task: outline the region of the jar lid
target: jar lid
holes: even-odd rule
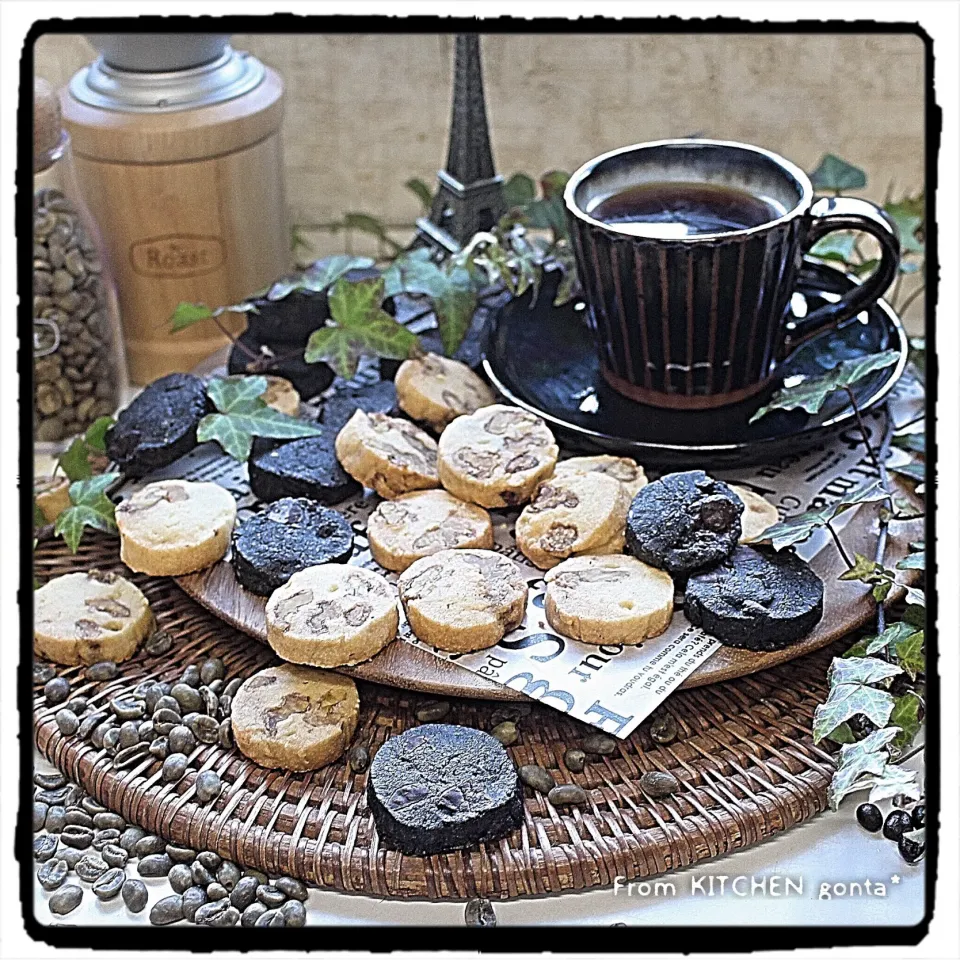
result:
[[[98,108],[123,112],[170,112],[215,104],[238,97],[256,88],[264,80],[265,68],[261,62],[247,53],[235,51],[228,45],[224,45],[222,53],[212,61],[183,69],[151,71],[123,69],[108,63],[103,56],[74,75],[69,84],[70,94],[80,102]]]
[[[34,171],[38,172],[48,168],[56,159],[56,153],[64,138],[61,116],[60,101],[54,89],[49,82],[40,77],[35,77],[34,96],[34,118],[33,133],[34,155]]]

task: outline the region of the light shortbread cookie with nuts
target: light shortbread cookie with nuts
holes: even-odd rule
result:
[[[295,574],[271,595],[266,607],[267,640],[276,653],[288,662],[331,668],[359,663],[372,658],[396,637],[399,619],[396,589],[380,575],[364,568],[336,563],[309,567]]]
[[[211,566],[225,556],[236,518],[236,506],[233,496],[217,483],[173,479],[149,484],[116,507],[115,516],[120,536],[121,558],[132,570],[158,576],[180,576]]]
[[[437,443],[433,438],[409,421],[379,413],[369,414],[359,408],[336,436],[335,452],[342,466],[352,477],[384,498],[393,499],[410,491],[440,487],[437,469]]]
[[[264,375],[264,378],[267,382],[267,389],[260,397],[266,405],[280,412],[292,417],[297,417],[300,409],[300,395],[289,380],[278,376]]]
[[[591,552],[595,548],[602,548],[622,534],[630,501],[626,488],[615,478],[602,472],[568,473],[557,474],[541,484],[532,501],[524,507],[517,521],[515,530],[517,546],[531,562],[542,569],[549,569],[569,557]]]
[[[417,560],[446,549],[463,548],[490,548],[494,545],[491,519],[486,510],[476,505],[459,500],[443,490],[425,490],[406,494],[391,501],[383,501],[368,518],[367,535],[372,556],[376,562],[386,569],[401,572]]]
[[[593,644],[636,644],[665,632],[673,614],[674,584],[669,574],[629,556],[586,556],[571,558],[546,573],[545,613],[549,624],[563,636]]]
[[[405,360],[400,366],[394,381],[400,408],[412,418],[426,423],[438,432],[442,432],[444,428],[458,416],[473,413],[478,409],[493,404],[496,398],[489,386],[464,363],[428,352],[425,356]]]
[[[43,656],[57,663],[68,665],[91,664],[106,660],[120,662],[130,658],[154,626],[154,618],[145,595],[133,584],[112,572],[94,570],[72,573],[52,579],[34,592],[35,650]]]
[[[534,494],[540,482],[552,473],[556,465],[559,449],[551,432],[542,419],[534,414],[514,407],[495,404],[454,420],[442,433],[439,444],[439,474],[442,485],[456,497],[487,507],[515,506],[527,502]]]
[[[489,550],[465,549],[443,551],[416,561],[398,579],[400,597],[410,626],[417,638],[442,650],[457,652],[469,652],[494,646],[509,632],[519,626],[525,614],[528,589],[521,570],[515,561]]]
[[[337,760],[348,746],[355,732],[359,714],[359,698],[356,686],[350,678],[310,667],[285,664],[261,670],[243,683],[232,700],[231,725],[237,746],[245,756],[261,766],[299,772],[316,769]]]
[[[617,479],[625,488],[630,501],[648,481],[643,469],[631,458],[608,455],[597,455],[595,456],[575,457],[559,461],[556,466],[553,476],[559,476],[571,473],[602,473]]]
[[[763,535],[768,529],[779,521],[779,513],[776,507],[762,496],[747,488],[733,484],[729,484],[730,488],[743,503],[745,508],[741,518],[742,530],[739,543],[751,543],[763,539]]]

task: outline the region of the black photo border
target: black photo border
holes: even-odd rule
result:
[[[940,688],[938,671],[935,517],[937,490],[934,480],[937,455],[935,411],[937,387],[935,320],[939,274],[936,220],[926,216],[927,286],[925,300],[927,453],[926,465],[927,643],[926,756],[927,851],[925,861],[925,914],[914,926],[825,926],[607,927],[599,943],[593,925],[564,926],[563,940],[544,943],[541,927],[517,926],[480,931],[464,927],[385,927],[390,938],[356,938],[357,925],[274,930],[261,934],[250,928],[220,928],[207,940],[198,926],[166,928],[154,937],[145,937],[142,926],[50,926],[39,921],[34,910],[34,862],[32,854],[33,697],[32,670],[33,649],[31,597],[33,589],[32,503],[33,446],[32,397],[32,140],[34,43],[47,34],[204,32],[279,34],[430,34],[474,31],[483,34],[595,34],[892,34],[917,36],[923,44],[925,63],[925,188],[928,214],[933,212],[943,111],[935,102],[933,40],[916,22],[834,21],[754,22],[737,18],[681,19],[677,17],[616,19],[597,16],[578,20],[369,15],[270,15],[112,17],[38,20],[27,33],[21,58],[17,132],[16,213],[18,268],[18,360],[20,401],[20,585],[21,622],[18,697],[20,748],[20,800],[14,849],[20,866],[20,895],[26,931],[32,939],[57,947],[142,950],[371,950],[457,950],[499,952],[610,952],[717,952],[845,946],[916,945],[927,935],[934,908],[937,870],[940,775]],[[722,931],[737,931],[734,937],[716,936]]]

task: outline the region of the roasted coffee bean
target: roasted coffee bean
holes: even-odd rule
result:
[[[213,680],[223,679],[225,675],[225,666],[223,660],[219,658],[211,658],[203,663],[199,672],[199,679],[204,684],[210,684]]]
[[[226,694],[220,694],[218,702],[218,710],[221,715],[225,717],[229,717],[231,713],[232,707],[233,697]]]
[[[193,881],[190,867],[185,863],[175,863],[170,869],[167,875],[168,881],[174,892],[182,894],[193,885]]]
[[[255,877],[244,876],[239,879],[233,889],[230,895],[231,904],[240,910],[243,911],[255,901],[259,882]]]
[[[587,754],[604,755],[608,755],[613,754],[616,750],[617,742],[614,738],[606,736],[602,734],[593,734],[584,738],[582,742],[582,748]]]
[[[555,806],[576,805],[582,805],[588,803],[588,798],[586,793],[579,785],[573,784],[566,784],[557,786],[550,790],[547,796],[549,802]]]
[[[131,826],[123,830],[117,844],[129,855],[132,855],[137,842],[146,835],[142,828]]]
[[[523,783],[538,793],[547,794],[557,785],[554,778],[545,768],[535,764],[527,764],[521,766],[518,771],[519,777]]]
[[[232,698],[239,689],[243,682],[243,678],[237,677],[228,682],[224,688],[223,694]]]
[[[88,853],[79,860],[74,869],[76,874],[81,880],[92,883],[108,871],[110,867],[100,855],[95,853]]]
[[[226,927],[235,926],[240,920],[240,912],[231,906],[227,906],[223,911],[211,919],[207,921],[206,925],[213,927]],[[226,901],[219,901],[222,903],[228,902]]]
[[[118,751],[115,755],[113,765],[115,769],[125,769],[135,765],[144,759],[149,755],[149,747],[147,743],[139,742],[137,743]]]
[[[159,926],[172,924],[184,919],[182,896],[174,895],[163,898],[153,905],[149,915],[150,923]]]
[[[59,846],[59,839],[56,835],[46,834],[35,837],[33,844],[33,855],[35,860],[39,862],[45,862],[53,858],[57,851]]]
[[[660,744],[668,744],[672,742],[676,739],[678,732],[677,724],[674,718],[670,713],[663,712],[656,715],[651,722],[650,729],[650,735],[653,740]]]
[[[152,742],[156,735],[152,718],[141,722],[137,727],[137,734],[139,740],[148,744]]]
[[[240,869],[235,863],[228,861],[224,861],[216,871],[216,878],[219,883],[223,885],[228,892],[232,891],[236,886],[241,877],[241,873]]]
[[[120,834],[119,830],[111,828],[97,831],[92,844],[94,849],[100,851],[108,844],[115,843],[119,838]]]
[[[33,666],[33,681],[34,685],[44,685],[55,677],[56,673],[54,667],[48,664],[37,663],[35,662]]]
[[[586,761],[586,756],[583,750],[572,748],[565,751],[564,756],[564,764],[568,770],[574,773],[579,773],[584,770]]]
[[[233,734],[230,720],[227,718],[220,722],[218,733],[218,743],[223,749],[230,750],[233,746]]]
[[[163,695],[159,699],[153,712],[153,719],[156,721],[165,721],[169,720],[175,723],[179,722],[182,712],[179,702],[169,695]],[[173,716],[169,716],[162,711],[167,711]]]
[[[66,915],[78,907],[83,897],[83,891],[81,887],[71,884],[62,887],[54,892],[49,899],[48,904],[50,912],[56,915]]]
[[[87,698],[81,696],[73,698],[67,701],[65,707],[74,713],[79,717],[81,715],[88,709],[89,705]]]
[[[110,717],[97,726],[93,731],[90,738],[91,744],[100,750],[104,747],[105,737],[108,731],[115,728],[115,718]]]
[[[40,789],[35,792],[34,799],[52,805],[62,805],[66,806],[72,802],[71,797],[76,794],[76,790],[72,784],[54,789]]]
[[[63,859],[67,864],[69,870],[75,870],[77,863],[85,856],[85,851],[67,847],[61,847],[57,855],[58,859]]]
[[[166,631],[158,630],[148,638],[143,647],[144,651],[151,656],[159,656],[168,653],[173,645],[173,636]]]
[[[217,742],[219,733],[219,723],[214,717],[200,714],[193,722],[190,726],[190,728],[198,740],[203,743],[212,744]]]
[[[93,828],[94,824],[93,816],[80,808],[72,808],[65,811],[64,818],[65,824]]]
[[[83,814],[83,811],[67,811],[63,806],[55,805],[48,808],[44,824],[47,831],[51,833],[55,833],[59,834],[68,823],[68,816],[72,813]]]
[[[356,745],[349,750],[348,757],[348,761],[351,771],[358,773],[362,773],[366,771],[369,765],[370,757],[367,748],[362,745]]]
[[[143,690],[147,712],[152,715],[157,708],[158,702],[163,695],[161,687],[155,682],[150,682]]]
[[[171,783],[179,781],[184,775],[187,769],[189,762],[188,758],[183,754],[179,753],[172,753],[167,756],[163,763],[161,777],[164,782]]]
[[[181,682],[174,685],[171,691],[171,697],[179,703],[182,713],[197,712],[202,708],[202,700],[197,690],[185,683]]]
[[[436,723],[443,719],[450,712],[451,704],[446,701],[433,700],[424,702],[416,711],[415,714],[416,719],[422,723]]]
[[[91,665],[86,668],[85,673],[86,679],[93,681],[105,681],[114,679],[118,675],[119,669],[115,661],[106,660]]]
[[[214,875],[198,860],[191,865],[191,873],[194,884],[206,888],[210,883],[214,882]]]
[[[121,888],[121,896],[128,910],[134,913],[142,912],[146,907],[148,900],[148,891],[146,885],[140,880],[134,878],[130,878],[125,880]]]
[[[291,899],[280,908],[280,912],[283,916],[287,927],[296,928],[303,927],[306,923],[307,913],[306,908],[300,900],[296,899]]]
[[[91,796],[85,796],[80,802],[81,808],[92,817],[96,816],[99,813],[107,812],[107,808]]]
[[[155,739],[150,745],[148,749],[149,754],[159,760],[165,760],[169,753],[169,746],[167,737],[162,736]]]
[[[107,718],[108,714],[105,711],[99,710],[81,719],[77,733],[81,738],[86,739],[90,737],[96,728]]]
[[[497,923],[493,905],[488,898],[472,898],[465,903],[464,920],[466,926],[475,927],[495,927]]]
[[[894,808],[887,816],[884,822],[882,830],[884,837],[891,840],[898,841],[904,832],[913,830],[911,815],[904,810]]]
[[[145,700],[141,699],[136,699],[130,696],[116,698],[110,701],[110,708],[114,715],[121,721],[136,720],[138,721],[144,717],[146,713],[146,707]]]
[[[135,856],[141,859],[150,856],[160,854],[165,852],[166,843],[161,837],[154,835],[145,835],[136,842],[134,849]]]
[[[69,698],[71,689],[70,684],[64,677],[56,676],[44,684],[44,693],[45,701],[48,706],[55,706],[63,703]]]
[[[35,772],[33,778],[33,782],[35,786],[45,790],[54,790],[64,788],[67,784],[67,780],[65,776],[58,772],[49,773]]]
[[[207,886],[207,895],[209,900],[212,901],[222,900],[228,898],[229,894],[226,888],[220,883],[215,881]]]
[[[257,890],[257,899],[271,909],[280,907],[285,902],[286,898],[285,894],[274,885],[269,884],[265,885],[260,885]]]
[[[37,873],[37,879],[44,890],[51,891],[57,889],[65,882],[69,870],[66,860],[55,858],[43,862]]]
[[[102,848],[101,855],[106,862],[112,867],[124,867],[128,861],[129,857],[128,853],[116,843],[109,843]]]
[[[515,744],[519,738],[519,733],[515,723],[508,720],[498,724],[490,731],[492,736],[505,746],[509,746]]]
[[[172,844],[167,844],[165,850],[175,864],[185,864],[189,865],[196,857],[196,853],[193,849]]]
[[[199,691],[202,703],[203,712],[213,718],[216,716],[218,708],[218,696],[208,687],[202,686]]]
[[[252,877],[258,880],[258,884],[266,885],[270,882],[266,874],[258,870],[251,868],[246,868],[243,872],[243,877]]]
[[[94,830],[89,827],[69,824],[64,827],[60,835],[62,842],[68,846],[78,849],[85,849],[91,846],[94,836]]]
[[[111,868],[97,879],[93,884],[92,889],[95,896],[102,901],[107,901],[117,897],[120,893],[126,878],[123,868]]]
[[[34,801],[33,805],[32,820],[34,833],[43,829],[49,808],[47,804],[39,801]]]
[[[190,664],[185,669],[179,682],[192,688],[199,687],[201,680],[200,668],[195,664]]]
[[[119,729],[119,736],[118,745],[121,749],[130,747],[140,742],[139,729],[139,724],[134,721],[125,721]]]
[[[103,749],[109,753],[114,754],[118,751],[120,731],[118,727],[114,726],[107,730],[104,735],[102,745]]]
[[[184,918],[190,922],[194,922],[196,913],[198,909],[208,902],[206,891],[203,886],[191,886],[182,893]]]
[[[292,877],[285,876],[279,878],[273,882],[274,886],[289,898],[299,901],[307,901],[308,893],[306,886],[300,881]]]
[[[656,771],[649,771],[642,775],[639,782],[641,788],[652,798],[658,798],[667,796],[676,792],[680,789],[680,784],[676,777],[668,772]]]
[[[197,854],[197,859],[205,868],[214,873],[220,866],[223,861],[219,855],[212,851],[202,851]]]
[[[222,788],[221,778],[214,770],[207,770],[201,772],[197,777],[194,783],[197,798],[200,803],[208,803],[216,799],[219,795]]]
[[[225,684],[223,679],[214,679],[204,686],[219,698],[223,691]]]
[[[246,927],[254,927],[261,916],[268,912],[268,908],[257,900],[249,905],[242,911],[241,920],[241,926]]]
[[[170,872],[174,865],[169,856],[165,853],[156,853],[143,858],[139,862],[137,866],[138,873],[143,877],[151,878],[156,877],[167,876]]]
[[[239,920],[239,912],[231,906],[228,899],[222,899],[214,901],[210,901],[199,907],[195,915],[195,922],[199,925],[213,925],[212,921],[229,910],[237,913]]]
[[[167,735],[167,740],[171,751],[176,753],[189,754],[195,749],[197,742],[196,738],[191,730],[182,724],[177,724]]]
[[[59,730],[64,736],[71,736],[79,731],[80,722],[76,714],[72,710],[65,708],[58,710],[55,716],[55,720]]]
[[[257,918],[254,925],[258,927],[285,926],[285,920],[279,909],[269,909]]]

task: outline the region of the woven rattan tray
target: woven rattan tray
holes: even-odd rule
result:
[[[342,762],[305,775],[268,771],[219,746],[200,745],[191,757],[191,771],[177,784],[161,783],[159,762],[150,758],[125,771],[114,771],[108,754],[77,738],[62,736],[38,691],[35,706],[36,745],[57,767],[126,819],[178,843],[214,851],[250,867],[294,875],[325,888],[391,898],[461,899],[481,895],[497,898],[553,894],[610,885],[615,877],[645,878],[755,844],[824,810],[833,761],[809,736],[813,712],[826,693],[825,673],[837,645],[766,671],[711,686],[676,692],[664,706],[676,718],[680,737],[667,747],[652,742],[645,722],[608,757],[596,757],[580,775],[566,771],[562,759],[566,746],[575,746],[590,729],[545,706],[455,700],[448,721],[487,728],[506,715],[517,716],[522,738],[509,751],[517,764],[539,762],[561,782],[577,782],[589,793],[589,807],[559,809],[527,790],[524,826],[498,843],[436,857],[408,857],[380,846],[365,800],[366,775],[354,773]],[[229,676],[245,676],[275,659],[267,648],[216,619],[168,580],[132,575],[119,564],[115,539],[90,536],[74,557],[58,542],[41,544],[35,563],[38,580],[93,566],[121,571],[145,590],[161,627],[176,637],[174,648],[162,658],[140,654],[123,665],[121,677],[104,684],[84,681],[81,667],[65,670],[75,692],[98,704],[148,678],[173,679],[190,663],[215,655],[224,658]],[[374,752],[385,739],[416,723],[417,695],[361,682],[362,717],[355,740]],[[657,802],[645,796],[637,781],[650,770],[671,770],[682,782],[682,791]],[[213,806],[199,806],[193,790],[197,771],[217,769],[227,786]]]

